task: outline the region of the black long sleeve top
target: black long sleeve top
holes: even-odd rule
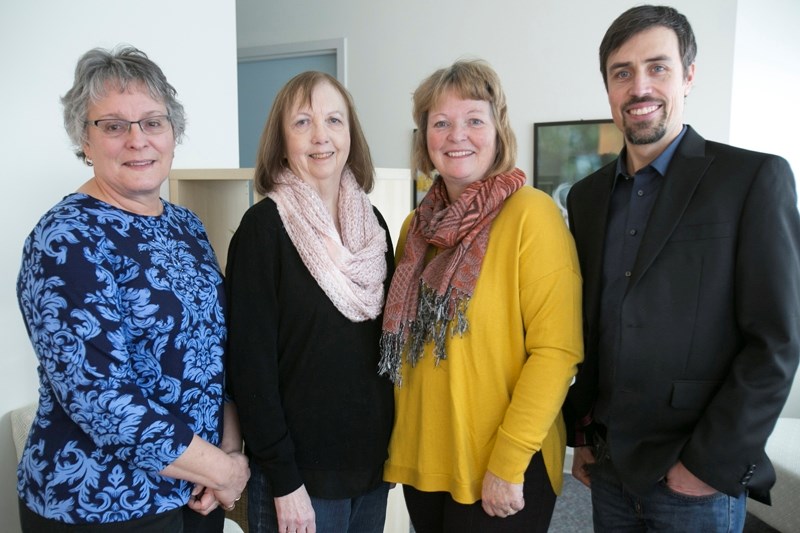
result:
[[[275,203],[268,197],[247,210],[230,244],[226,272],[226,288],[229,305],[228,387],[237,404],[247,454],[265,471],[276,497],[291,493],[303,484],[311,496],[334,499],[350,498],[374,489],[381,481],[394,414],[392,384],[377,374],[382,316],[363,322],[351,322],[334,306],[307,269],[284,228]],[[387,235],[387,278],[383,287],[386,294],[394,268],[393,249],[386,223],[379,211],[373,208]]]

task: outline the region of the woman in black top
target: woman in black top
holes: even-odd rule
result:
[[[372,188],[374,168],[350,95],[337,80],[320,72],[306,72],[290,80],[277,96],[260,141],[255,180],[258,191],[268,197],[247,210],[230,244],[226,275],[229,304],[229,387],[237,402],[247,452],[251,458],[252,476],[248,487],[250,532],[287,531],[383,531],[388,487],[381,479],[393,417],[392,383],[377,375],[383,301],[394,266],[390,236],[383,217],[369,202],[366,193]]]

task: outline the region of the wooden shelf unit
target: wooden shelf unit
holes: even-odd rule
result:
[[[203,223],[224,273],[229,243],[245,211],[262,197],[256,193],[253,182],[254,168],[232,168],[230,169],[172,169],[169,176],[169,194],[171,202],[184,206],[196,213]]]

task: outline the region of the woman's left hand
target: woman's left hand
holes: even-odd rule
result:
[[[187,505],[191,509],[205,516],[218,507],[219,504],[213,491],[201,485],[195,485]]]
[[[484,478],[482,490],[482,506],[485,512],[490,516],[504,518],[515,514],[524,508],[525,504],[523,494],[523,484],[516,484],[510,483],[498,477],[487,470]]]

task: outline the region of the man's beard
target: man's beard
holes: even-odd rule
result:
[[[666,123],[665,102],[659,102],[661,105],[660,112],[663,114],[658,118],[646,123],[624,124],[624,134],[627,142],[633,145],[642,145],[654,143],[660,140],[666,135],[667,127]],[[628,104],[639,103],[639,100],[633,100]],[[640,100],[643,102],[652,102],[652,100]]]
[[[626,125],[625,132],[625,137],[628,143],[635,145],[644,145],[654,143],[658,141],[664,137],[666,133],[666,121],[663,119],[653,126],[646,124],[640,124],[638,128],[631,127]]]

